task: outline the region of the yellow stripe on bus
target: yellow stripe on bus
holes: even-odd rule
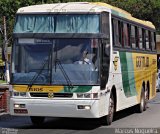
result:
[[[63,90],[64,88],[64,86],[47,86],[33,85],[32,87],[28,87],[28,85],[14,85],[13,88],[15,91],[20,92],[59,92]]]

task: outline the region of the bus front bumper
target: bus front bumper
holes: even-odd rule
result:
[[[47,117],[45,116],[52,117],[70,117],[87,118],[98,118],[100,117],[99,110],[99,100],[63,100],[45,99],[25,99],[11,98],[10,101],[10,113],[11,115],[26,116],[42,116]]]

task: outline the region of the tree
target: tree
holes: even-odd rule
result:
[[[153,0],[155,1],[151,0],[106,0],[105,2],[123,9],[129,12],[132,16],[143,20],[150,21],[154,24],[157,30],[157,33],[160,33],[160,1],[158,0]]]

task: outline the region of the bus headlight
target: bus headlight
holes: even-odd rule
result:
[[[25,97],[26,97],[26,92],[20,92],[20,96]]]
[[[98,98],[98,93],[93,93],[93,98]]]
[[[13,92],[13,96],[19,96],[19,92]]]
[[[77,98],[91,98],[91,93],[77,93]]]
[[[77,93],[77,98],[90,98],[97,99],[98,97],[98,93]]]
[[[77,98],[83,98],[85,96],[81,93],[77,93]]]
[[[14,108],[26,108],[26,105],[24,104],[14,104]]]
[[[84,96],[84,98],[91,98],[91,94],[89,93],[85,93]]]
[[[13,96],[18,97],[16,96],[22,97],[26,97],[27,96],[26,92],[13,92]]]

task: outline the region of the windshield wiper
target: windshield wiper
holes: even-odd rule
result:
[[[35,74],[28,85],[28,88],[31,88],[34,83],[42,72],[43,71],[46,64],[47,62],[48,64],[49,58],[46,60],[44,60],[42,65],[38,73]]]
[[[57,63],[59,67],[67,83],[69,87],[69,89],[73,89],[73,86],[71,81],[63,67],[60,60],[57,58],[57,45],[55,44],[56,51],[55,56],[55,73],[57,68]]]
[[[60,60],[58,59],[56,59],[55,62],[55,73],[56,71],[56,65],[58,65],[67,83],[69,87],[69,89],[73,89],[73,86],[71,81],[63,67]]]
[[[51,53],[52,55],[52,49],[54,48],[52,48],[49,53],[49,55],[47,59],[43,59],[45,60],[41,63],[43,63],[39,70],[39,72],[35,74],[28,85],[28,88],[31,88],[34,83],[40,75],[44,69],[46,64],[48,63],[48,76],[50,76],[51,72],[49,68],[50,66],[49,65],[50,57],[52,59]],[[50,79],[50,81],[51,81],[51,80]]]

